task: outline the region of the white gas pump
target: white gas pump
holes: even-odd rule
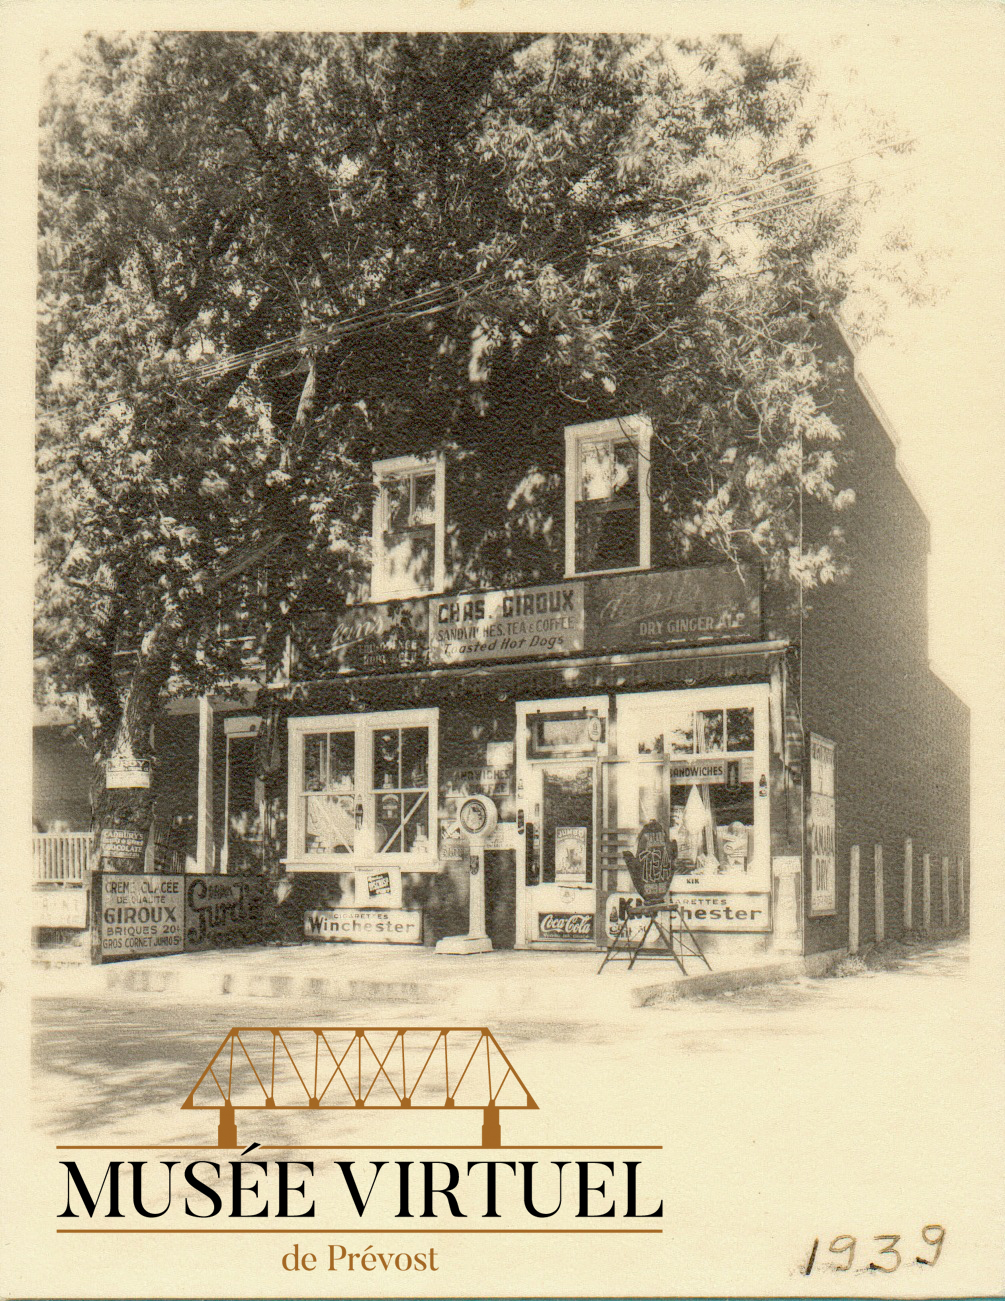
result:
[[[468,838],[471,858],[469,896],[469,928],[467,936],[452,936],[441,939],[436,946],[436,952],[451,955],[462,955],[490,952],[493,946],[486,932],[485,843],[498,824],[498,811],[494,801],[484,795],[473,795],[464,799],[459,808],[457,820],[460,829]]]

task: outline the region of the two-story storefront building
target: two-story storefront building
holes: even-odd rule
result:
[[[928,667],[926,641],[927,522],[897,468],[895,444],[875,406],[851,380],[831,408],[850,452],[843,478],[858,499],[847,526],[850,575],[800,602],[751,564],[713,563],[681,568],[661,563],[652,484],[653,432],[645,416],[634,414],[576,423],[554,433],[563,466],[559,542],[552,534],[529,581],[485,588],[468,582],[453,523],[469,509],[453,452],[438,448],[375,463],[371,584],[337,612],[318,610],[294,629],[287,682],[261,692],[254,704],[180,708],[158,727],[163,780],[158,815],[191,872],[283,871],[282,911],[314,939],[431,944],[467,929],[469,889],[477,861],[456,813],[465,796],[478,793],[493,800],[499,821],[483,846],[487,930],[495,949],[602,949],[634,891],[622,857],[646,822],[657,819],[677,846],[674,900],[709,955],[816,953],[847,944],[850,847],[884,845],[885,898],[893,916],[902,889],[904,844],[959,863],[968,850],[968,712]],[[872,889],[861,891],[863,934],[868,935]]]

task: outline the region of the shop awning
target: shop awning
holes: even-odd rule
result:
[[[295,707],[335,712],[348,708],[384,707],[389,694],[403,706],[423,700],[522,699],[608,691],[639,690],[767,681],[778,662],[791,647],[786,640],[663,650],[611,655],[488,665],[448,667],[294,682],[273,693]]]

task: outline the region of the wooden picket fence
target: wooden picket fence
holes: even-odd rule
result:
[[[33,882],[86,884],[89,878],[91,836],[89,832],[72,833],[35,833],[32,838]]]
[[[969,886],[966,860],[963,855],[956,855],[955,883],[953,879],[950,854],[939,856],[926,852],[921,855],[921,918],[915,917],[915,858],[913,840],[907,837],[904,842],[902,869],[902,933],[919,932],[927,935],[933,933],[933,872],[937,878],[934,882],[940,897],[940,929],[965,924],[968,916]],[[849,902],[849,953],[857,954],[861,946],[862,897],[861,890],[862,853],[860,845],[852,845],[850,852]],[[886,875],[884,868],[884,847],[876,843],[873,848],[873,943],[882,943],[887,936]]]

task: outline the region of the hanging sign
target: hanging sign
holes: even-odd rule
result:
[[[106,789],[142,789],[149,788],[151,783],[151,765],[149,761],[143,761],[113,756],[106,761],[105,770],[105,781]]]
[[[809,915],[814,916],[834,915],[836,909],[836,820],[835,789],[835,742],[811,733],[809,738],[810,754],[810,786],[808,816],[808,840],[810,848],[810,886]]]

